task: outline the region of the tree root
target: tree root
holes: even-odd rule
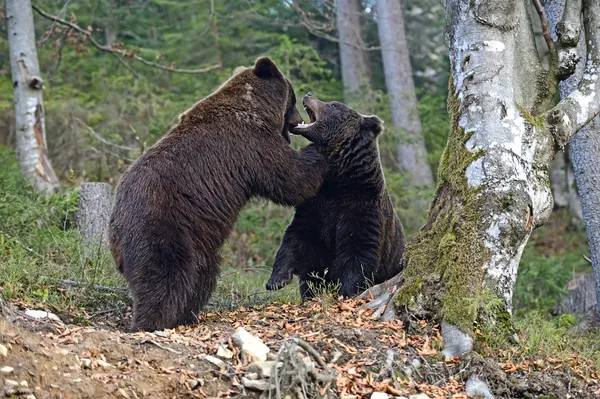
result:
[[[358,299],[370,299],[372,300],[365,305],[368,309],[375,309],[375,311],[372,315],[373,318],[385,321],[389,321],[397,317],[394,308],[394,301],[399,292],[399,289],[403,282],[402,273],[400,273],[381,284],[375,285],[358,296]]]

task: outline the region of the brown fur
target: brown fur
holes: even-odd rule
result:
[[[307,126],[298,126],[292,131],[311,140],[328,159],[329,171],[317,195],[298,207],[293,220],[286,230],[267,286],[269,290],[279,289],[290,282],[295,273],[300,276],[300,290],[303,300],[311,297],[316,293],[311,288],[330,284],[339,284],[339,295],[353,296],[366,287],[367,282],[380,283],[392,277],[401,271],[401,261],[405,246],[404,232],[386,190],[384,177],[380,162],[377,139],[382,130],[382,122],[375,116],[364,116],[342,104],[336,102],[326,103],[320,102],[309,93],[303,101],[313,123]]]
[[[251,68],[238,69],[234,75],[214,93],[197,103],[180,117],[180,123],[136,161],[123,176],[117,189],[115,206],[110,222],[110,240],[113,257],[127,280],[134,304],[132,330],[150,330],[168,328],[196,321],[196,313],[208,300],[216,285],[220,262],[220,248],[230,233],[241,208],[253,197],[262,197],[284,205],[298,205],[316,194],[327,168],[326,160],[312,145],[299,152],[290,149],[288,128],[301,121],[292,87],[269,58],[262,58]]]

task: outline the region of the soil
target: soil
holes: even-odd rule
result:
[[[104,320],[90,326],[67,325],[46,319],[32,320],[13,304],[0,319],[0,343],[7,348],[7,356],[0,355],[0,397],[47,398],[189,398],[260,397],[261,392],[244,387],[242,377],[255,378],[247,370],[250,361],[231,340],[231,334],[241,326],[270,347],[269,359],[281,360],[291,342],[302,342],[315,352],[298,349],[298,356],[307,358],[315,372],[304,375],[298,370],[298,381],[306,387],[313,382],[322,397],[367,398],[374,392],[386,392],[389,396],[404,397],[424,392],[429,398],[466,398],[465,383],[470,376],[477,376],[487,383],[495,398],[600,398],[600,384],[595,374],[582,374],[581,359],[529,359],[516,364],[509,359],[484,358],[475,353],[445,362],[439,352],[443,343],[437,327],[421,321],[414,322],[419,332],[406,333],[401,322],[379,322],[370,319],[368,312],[360,302],[321,299],[301,305],[271,304],[203,315],[196,326],[151,333],[125,333],[109,325],[124,325],[128,320],[109,320],[117,315],[103,314]],[[216,356],[219,344],[231,350],[234,355],[220,366],[205,355]],[[315,375],[322,375],[335,372],[335,378],[318,384]],[[281,386],[281,398],[286,392],[286,386]],[[11,366],[13,371],[2,369]]]

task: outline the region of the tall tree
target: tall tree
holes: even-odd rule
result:
[[[451,130],[446,149],[440,164],[438,187],[426,224],[406,249],[403,272],[366,293],[376,296],[368,307],[377,308],[376,314],[390,319],[398,309],[419,316],[441,320],[447,355],[458,355],[472,349],[472,332],[475,321],[492,333],[509,336],[513,294],[518,266],[523,250],[534,228],[547,221],[553,206],[548,174],[551,162],[558,149],[564,148],[572,136],[600,112],[600,92],[597,72],[600,67],[600,0],[583,0],[587,55],[584,74],[577,87],[570,95],[554,105],[559,80],[573,73],[576,63],[569,55],[573,41],[554,44],[548,33],[545,14],[540,2],[536,2],[543,22],[546,42],[551,51],[556,52],[550,70],[544,69],[538,56],[526,0],[473,2],[469,0],[449,0],[445,3],[447,15],[446,38],[451,64],[448,109],[451,120]],[[575,7],[579,0],[568,0],[565,9]]]
[[[397,147],[398,166],[401,171],[410,175],[412,184],[423,186],[433,186],[433,178],[431,168],[427,161],[427,154],[420,120],[417,108],[417,101],[406,37],[402,4],[400,0],[377,0],[377,15],[379,36],[382,50],[382,55],[386,86],[388,92],[392,123],[401,130],[400,138]]]
[[[369,84],[370,79],[366,53],[363,48],[364,47],[361,20],[362,11],[360,0],[336,0],[336,16],[339,40],[340,58],[342,70],[342,78],[344,86],[344,93],[345,101],[351,103],[356,95],[364,86]]]
[[[569,143],[569,157],[573,165],[581,207],[581,212],[587,235],[596,285],[596,297],[598,301],[598,310],[600,314],[600,165],[598,161],[600,157],[600,116],[597,116],[577,133]],[[570,55],[580,60],[586,60],[586,33],[581,31],[581,3],[562,0],[548,1],[550,31],[557,40],[560,48],[566,47],[565,56]],[[560,98],[566,98],[577,89],[577,82],[581,80],[585,72],[583,62],[578,62],[574,74],[567,79],[560,83]]]
[[[59,186],[59,181],[51,165],[47,152],[44,109],[42,95],[43,81],[41,77],[35,41],[33,14],[30,0],[6,0],[6,12],[8,36],[8,40],[15,107],[16,131],[16,144],[18,157],[23,177],[32,183],[39,191],[49,194],[53,193]]]

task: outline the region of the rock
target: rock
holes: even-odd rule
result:
[[[7,357],[8,351],[7,347],[1,344],[0,345],[0,355],[4,356],[2,357]]]
[[[274,372],[273,368],[276,362],[274,361],[262,361],[260,362],[254,362],[248,365],[247,370],[249,372],[254,372],[258,373],[261,378],[270,378]],[[277,362],[277,366],[278,368],[282,367],[283,363],[281,362]]]
[[[489,390],[487,384],[475,376],[471,376],[468,380],[466,384],[466,392],[469,397],[489,399],[494,399],[494,397]]]
[[[262,340],[252,335],[246,331],[243,327],[238,327],[231,337],[233,342],[241,348],[243,354],[251,358],[252,360],[265,361],[267,360],[267,354],[269,353],[270,349],[264,344]]]
[[[188,382],[189,388],[193,390],[197,388],[200,384],[198,380],[196,379],[192,380],[189,380]]]
[[[0,373],[1,373],[5,375],[11,374],[14,370],[14,368],[9,366],[5,366],[1,368],[0,369]]]
[[[216,353],[218,357],[226,359],[232,359],[233,357],[233,352],[227,348],[222,344],[219,344],[217,351],[217,353]]]
[[[101,367],[106,368],[114,367],[113,365],[101,359],[96,359],[97,364]]]
[[[48,319],[62,324],[62,320],[56,315],[50,312],[39,310],[28,310],[24,312],[24,315],[30,318],[39,320]]]
[[[337,363],[338,360],[342,357],[342,353],[336,350],[334,353],[333,353],[331,362],[333,363]]]
[[[118,392],[122,397],[126,399],[130,399],[130,397],[126,392],[124,389],[120,388],[119,387]]]
[[[92,360],[87,358],[81,358],[80,361],[82,368],[87,369],[91,369],[92,367]]]
[[[22,381],[18,384],[22,387],[23,387],[27,388],[28,386],[28,382],[25,380]]]
[[[265,381],[258,380],[258,381],[251,380],[245,377],[242,377],[242,383],[246,388],[261,391],[265,391],[269,390],[274,389],[274,385],[270,384],[269,382]]]
[[[473,349],[473,339],[455,326],[445,322],[442,322],[442,334],[444,342],[444,349],[442,352],[446,361],[454,357],[461,356]]]
[[[389,397],[390,396],[386,393],[382,392],[373,392],[370,398],[373,399],[388,399]]]
[[[19,385],[19,383],[17,381],[9,379],[5,379],[5,385],[8,387],[15,387]]]
[[[31,394],[30,394],[26,396],[25,395],[25,399],[36,399],[35,395]]]
[[[248,373],[244,376],[247,378],[251,380],[258,380],[259,378],[259,377],[258,373],[254,372],[250,373]]]
[[[420,394],[411,395],[410,394],[409,399],[430,399],[430,398],[427,394],[423,393],[418,393]]]
[[[416,370],[418,370],[421,366],[421,361],[418,359],[416,358],[411,361],[411,363],[412,367]]]
[[[222,360],[210,355],[206,355],[203,359],[215,365],[220,368],[225,366],[225,362],[223,361]]]
[[[305,357],[302,359],[307,371],[311,371],[315,369],[314,364],[310,358],[309,357]]]
[[[154,334],[159,337],[165,338],[169,338],[171,335],[172,334],[168,331],[164,330],[156,330],[158,331],[154,331]]]

